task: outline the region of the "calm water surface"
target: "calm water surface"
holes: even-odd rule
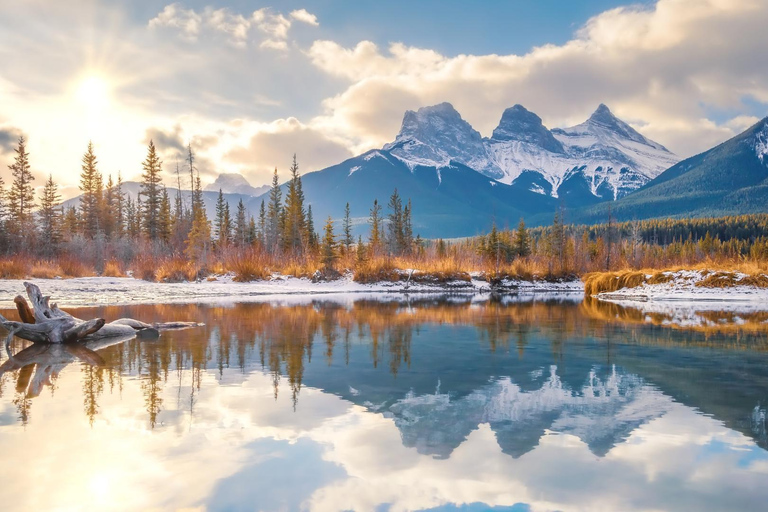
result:
[[[321,299],[299,305],[243,304],[229,307],[194,305],[117,307],[74,311],[77,316],[133,317],[145,320],[199,320],[206,327],[110,344],[47,347],[15,342],[13,359],[3,353],[0,383],[0,500],[3,510],[172,510],[566,510],[768,510],[768,461],[765,408],[768,397],[768,343],[764,334],[754,329],[681,329],[634,322],[612,322],[598,306],[558,300],[515,303],[423,300],[384,303],[368,301],[338,303]]]

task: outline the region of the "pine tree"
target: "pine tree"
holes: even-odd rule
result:
[[[179,229],[183,225],[184,221],[185,213],[182,194],[182,189],[180,169],[178,161],[177,160],[176,166],[177,188],[174,207],[173,217],[174,225]]]
[[[381,242],[381,207],[376,199],[370,212],[369,222],[371,226],[371,231],[369,243],[372,254],[376,254],[380,250]]]
[[[356,250],[356,265],[362,265],[367,259],[367,254],[366,247],[362,239],[362,235],[359,235]]]
[[[333,227],[333,219],[329,216],[326,221],[322,246],[322,261],[325,268],[332,269],[335,261],[337,259],[336,248],[336,242]]]
[[[207,256],[211,239],[211,232],[210,225],[204,208],[199,204],[193,207],[194,216],[192,220],[192,224],[189,235],[187,239],[185,252],[188,258],[197,261],[204,262]],[[199,190],[199,175],[195,185],[195,190]]]
[[[104,190],[102,201],[100,205],[100,223],[107,238],[113,237],[116,227],[116,215],[113,209],[115,198],[115,187],[111,173],[108,177],[106,186]]]
[[[288,251],[294,252],[303,248],[307,241],[306,214],[304,207],[304,197],[297,159],[294,153],[292,165],[290,169],[291,177],[288,186],[284,210],[283,233],[283,247]]]
[[[515,233],[514,244],[514,252],[519,257],[526,257],[531,254],[530,237],[526,228],[524,220],[521,218],[517,229]]]
[[[227,204],[224,198],[222,190],[220,188],[216,206],[216,216],[214,224],[215,228],[217,249],[223,249],[227,244],[229,238],[226,215],[227,211]]]
[[[15,244],[21,244],[23,237],[33,235],[34,227],[33,211],[34,207],[34,189],[31,183],[35,180],[30,170],[29,155],[26,150],[26,142],[23,136],[19,138],[18,145],[15,151],[16,155],[13,164],[9,166],[13,177],[8,195],[8,213],[7,228]]]
[[[248,227],[248,233],[246,243],[248,245],[253,245],[259,239],[258,235],[258,231],[257,227],[256,222],[253,216],[250,216]]]
[[[100,213],[99,209],[102,199],[99,194],[102,188],[101,181],[101,176],[97,169],[97,159],[94,152],[93,142],[89,142],[87,150],[82,159],[82,170],[80,178],[80,189],[82,193],[80,200],[80,216],[82,224],[82,234],[88,238],[93,238],[100,229]]]
[[[122,189],[123,182],[120,171],[118,171],[117,181],[114,188],[110,209],[115,218],[114,231],[114,235],[117,237],[122,237],[125,232],[125,207],[126,199]]]
[[[258,241],[262,247],[266,246],[266,239],[267,225],[265,205],[264,200],[262,200],[260,205],[258,227]]]
[[[74,206],[70,206],[65,212],[63,222],[63,235],[65,239],[70,240],[78,233],[81,224],[81,220],[78,215],[78,210]]]
[[[235,243],[239,246],[243,246],[248,243],[249,235],[249,227],[247,219],[246,209],[241,198],[238,202],[235,223]]]
[[[352,230],[352,226],[350,214],[350,206],[347,201],[345,208],[345,213],[343,223],[343,242],[345,253],[348,254],[353,243]]]
[[[7,242],[6,221],[7,210],[6,203],[6,194],[4,181],[0,175],[0,247],[5,248],[8,246]]]
[[[57,185],[53,181],[52,175],[51,174],[45,184],[40,200],[40,208],[38,212],[41,238],[43,252],[49,255],[56,253],[61,242],[61,221],[60,198]]]
[[[447,250],[445,241],[441,238],[437,240],[436,254],[437,252],[437,257],[441,259],[445,258],[447,254]]]
[[[162,162],[159,158],[154,144],[151,139],[148,147],[146,160],[142,163],[143,171],[140,196],[145,197],[142,215],[142,225],[143,231],[152,242],[160,238],[160,214],[162,198],[161,187],[162,178],[160,174],[162,170],[161,166]]]
[[[411,218],[412,214],[412,204],[409,197],[408,203],[404,209],[403,220],[403,238],[404,250],[409,253],[411,249],[414,244],[412,222]]]
[[[312,208],[310,203],[307,212],[307,221],[308,241],[308,245],[311,250],[313,250],[317,247],[318,243],[318,237],[314,227]]]
[[[269,196],[269,203],[267,209],[267,219],[266,242],[267,249],[272,253],[276,253],[278,249],[281,236],[280,228],[281,210],[282,210],[281,203],[282,192],[280,188],[277,170],[275,168],[272,181],[272,187]]]
[[[389,200],[388,206],[390,210],[388,217],[389,223],[388,228],[389,230],[388,243],[390,251],[396,254],[401,254],[404,250],[404,229],[402,201],[398,193],[397,189],[395,189]]]
[[[160,209],[158,221],[158,239],[167,244],[170,240],[172,235],[173,221],[169,196],[166,187],[163,187],[162,191]]]

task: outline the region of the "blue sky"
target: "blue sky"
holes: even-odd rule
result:
[[[539,114],[549,128],[580,124],[601,102],[648,137],[686,158],[735,135],[768,114],[768,5],[762,0],[647,0],[643,2],[526,0],[506,1],[288,1],[276,3],[233,0],[142,1],[72,0],[29,0],[0,4],[0,104],[0,176],[5,176],[11,148],[7,142],[24,133],[29,139],[34,172],[41,177],[49,173],[75,193],[79,158],[90,139],[94,142],[104,175],[120,172],[128,179],[137,176],[148,139],[163,140],[163,158],[171,168],[182,147],[191,142],[197,150],[204,181],[212,181],[219,172],[240,172],[256,185],[268,182],[270,170],[285,168],[296,151],[306,171],[319,169],[393,140],[406,110],[448,101],[483,135],[490,135],[504,109],[518,103]]]

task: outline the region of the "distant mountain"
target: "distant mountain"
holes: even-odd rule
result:
[[[768,209],[768,117],[737,136],[705,152],[682,161],[664,172],[639,190],[611,205],[612,215],[619,220],[672,217],[693,217],[731,215],[764,212]],[[608,213],[607,204],[571,212],[569,221],[590,223],[606,221]]]
[[[218,189],[215,191],[203,191],[203,198],[209,220],[215,218],[216,204],[218,197]],[[132,201],[136,201],[141,187],[139,182],[129,181],[123,183],[122,189],[126,197],[130,197]],[[245,203],[252,199],[251,195],[232,193],[225,193],[224,198],[230,205],[233,210],[241,199]],[[64,201],[62,205],[66,209],[70,207],[79,207],[80,201],[80,196]],[[181,190],[183,203],[188,207],[191,201],[191,192],[188,190]],[[167,189],[173,206],[178,189],[169,187]],[[257,215],[258,210],[252,210],[251,214]]]
[[[407,163],[387,150],[374,150],[323,170],[306,174],[301,179],[307,203],[312,205],[315,224],[319,230],[323,220],[329,216],[337,220],[343,218],[346,202],[350,204],[351,215],[357,227],[356,232],[364,234],[368,231],[367,223],[374,200],[378,199],[386,216],[388,200],[395,187],[405,201],[412,198],[414,233],[426,237],[458,237],[474,235],[488,230],[494,221],[500,226],[515,226],[521,217],[553,211],[558,203],[556,199],[532,192],[520,186],[500,183],[458,162],[450,161],[438,167]],[[267,201],[267,194],[249,200],[246,204],[250,211],[257,212],[261,201]]]
[[[497,127],[490,138],[483,138],[448,102],[437,105],[406,112],[401,129],[395,140],[383,148],[412,168],[416,166],[440,167],[452,162],[458,162],[502,183],[518,185],[537,193],[556,198],[569,207],[577,207],[620,198],[639,188],[677,162],[678,158],[661,145],[648,139],[612,114],[602,103],[586,122],[571,128],[548,130],[537,115],[518,104],[505,110]]]
[[[220,173],[215,181],[204,188],[205,191],[218,192],[220,190],[225,194],[238,194],[250,196],[257,196],[269,191],[270,186],[266,185],[259,187],[253,187],[242,175],[235,173]]]

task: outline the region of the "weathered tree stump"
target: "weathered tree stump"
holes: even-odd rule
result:
[[[126,318],[107,323],[101,318],[86,320],[79,319],[59,309],[56,304],[49,304],[50,297],[44,296],[38,287],[32,283],[24,282],[31,309],[23,296],[17,296],[14,300],[22,322],[10,321],[0,315],[0,325],[9,332],[6,342],[7,347],[15,336],[36,343],[68,343],[87,338],[91,340],[106,338],[130,336],[146,331],[156,333],[162,330],[190,328],[202,325],[194,322],[179,322],[148,324],[134,319]]]

